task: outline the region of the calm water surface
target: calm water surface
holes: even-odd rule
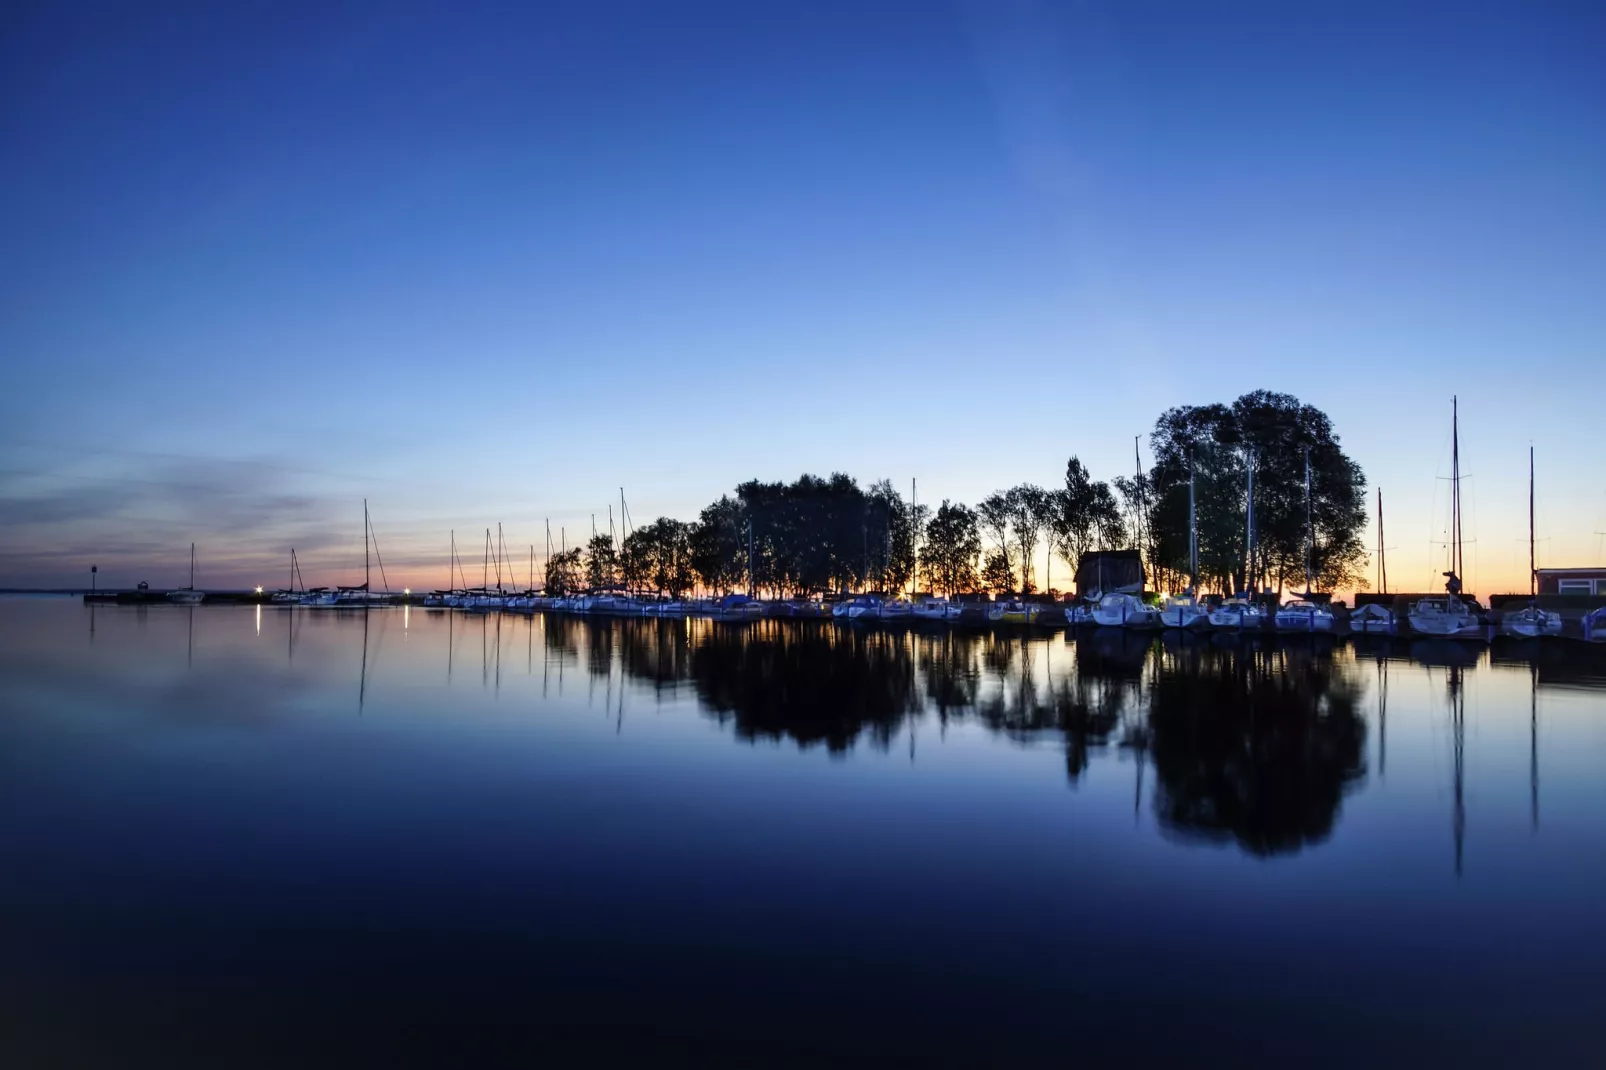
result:
[[[607,621],[239,607],[85,607],[72,599],[0,598],[0,1065],[524,1065],[510,1053],[784,1063],[1133,1060],[1318,1065],[1597,1058],[1606,968],[1606,648],[1150,639],[1113,632],[1022,636],[847,629],[828,622]]]

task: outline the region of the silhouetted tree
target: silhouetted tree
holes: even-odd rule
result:
[[[721,594],[728,593],[745,581],[747,570],[747,558],[745,538],[746,516],[741,503],[723,495],[718,501],[704,508],[692,529],[690,539],[692,568],[705,586]]]
[[[1013,588],[1013,564],[1009,541],[1012,510],[1006,491],[996,491],[981,500],[975,509],[982,532],[993,540],[1003,573],[1009,576],[1001,585],[997,582],[999,575],[999,566],[995,565],[993,552],[988,553],[983,566],[983,582],[992,590],[1009,590]]]
[[[976,563],[981,553],[981,539],[975,513],[964,505],[951,503],[945,499],[925,527],[925,540],[920,562],[922,576],[929,587],[951,596],[972,591],[977,587]]]
[[[1314,587],[1325,590],[1352,585],[1366,587],[1362,535],[1367,520],[1364,474],[1342,451],[1327,415],[1289,395],[1259,391],[1242,396],[1232,405],[1182,406],[1161,414],[1151,435],[1153,564],[1177,577],[1186,572],[1188,552],[1188,478],[1190,462],[1195,476],[1200,570],[1206,584],[1236,591],[1247,586],[1246,469],[1252,458],[1255,477],[1255,505],[1262,578],[1280,588],[1304,585],[1306,526],[1304,471],[1305,449],[1311,450]]]
[[[616,586],[618,582],[618,556],[612,536],[599,533],[592,536],[587,545],[585,559],[585,569],[587,584],[592,589]]]
[[[983,587],[995,593],[1009,593],[1013,592],[1014,572],[1005,550],[1000,547],[986,552],[981,577]]]
[[[1072,456],[1067,463],[1065,486],[1051,493],[1049,504],[1051,518],[1048,529],[1051,547],[1074,571],[1084,554],[1095,549],[1113,548],[1123,541],[1123,530],[1118,506],[1108,484],[1092,480],[1078,457]]]
[[[583,566],[581,548],[573,548],[568,550],[552,554],[545,565],[545,590],[549,595],[560,596],[576,591],[580,588]]]

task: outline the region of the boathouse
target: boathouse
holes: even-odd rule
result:
[[[1606,596],[1606,567],[1575,567],[1571,568],[1541,568],[1536,571],[1537,591],[1539,595],[1583,595]]]

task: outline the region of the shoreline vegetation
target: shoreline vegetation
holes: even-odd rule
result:
[[[1152,463],[1146,470],[1135,455],[1133,473],[1096,480],[1076,455],[1067,460],[1063,486],[1046,488],[1026,483],[995,491],[972,506],[945,499],[933,508],[884,479],[863,486],[849,474],[803,475],[792,483],[749,480],[703,508],[694,522],[664,517],[618,536],[600,531],[582,545],[548,551],[543,586],[548,595],[619,589],[677,599],[698,591],[720,596],[738,591],[775,598],[928,591],[950,597],[985,593],[1005,598],[1057,593],[1055,561],[1072,577],[1085,553],[1137,549],[1145,587],[1153,591],[1276,592],[1303,588],[1309,563],[1312,593],[1366,588],[1366,479],[1359,465],[1344,453],[1327,415],[1289,395],[1257,390],[1226,404],[1178,407],[1161,414],[1148,438]],[[1190,578],[1189,477],[1200,506],[1196,512],[1197,572]],[[1246,521],[1252,473],[1256,532],[1253,560]],[[1310,508],[1306,506],[1305,461],[1310,459]]]

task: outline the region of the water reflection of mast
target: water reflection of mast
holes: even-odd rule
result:
[[[188,629],[187,652],[187,667],[192,667],[193,661],[193,620],[194,606],[190,605],[188,612]]]
[[[1537,658],[1530,665],[1531,700],[1530,717],[1530,778],[1531,800],[1531,821],[1533,829],[1537,830],[1539,817],[1538,802],[1537,728]]]
[[[1465,701],[1462,673],[1460,666],[1449,666],[1448,683],[1451,701],[1454,796],[1453,828],[1455,843],[1455,869],[1457,877],[1461,876],[1465,827],[1464,794],[1464,735]]]
[[[1387,667],[1387,659],[1379,658],[1377,663],[1379,688],[1378,708],[1379,714],[1379,776],[1381,780],[1386,774],[1386,723],[1388,682]]]
[[[362,657],[360,675],[359,700],[359,714],[363,711],[365,700],[366,673],[369,621],[371,614],[363,613],[363,620],[364,624]]]

